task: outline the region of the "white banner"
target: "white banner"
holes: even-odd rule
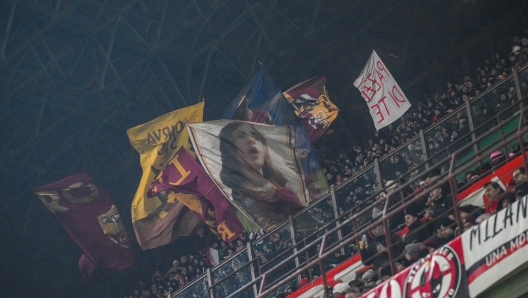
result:
[[[308,194],[299,160],[305,155],[294,148],[295,141],[292,126],[274,126],[248,122],[228,120],[218,120],[204,123],[188,124],[191,140],[198,157],[204,168],[226,196],[239,210],[260,227],[269,230],[288,219],[289,215],[293,214],[308,205]]]
[[[399,118],[412,106],[402,91],[393,77],[378,56],[374,50],[367,63],[359,76],[354,83],[354,86],[358,88],[363,98],[367,101],[376,129],[378,130],[390,124]]]
[[[528,197],[525,196],[523,199],[500,211],[481,224],[470,229],[462,234],[462,239],[465,261],[465,265],[469,287],[470,296],[475,297],[513,271],[528,261],[528,245],[527,236],[528,230],[526,230],[528,213]]]

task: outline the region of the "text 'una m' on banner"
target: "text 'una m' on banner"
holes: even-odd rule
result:
[[[359,89],[363,98],[366,100],[368,106],[376,128],[378,130],[392,123],[399,118],[412,106],[387,68],[374,50],[361,73],[354,83],[354,86]]]

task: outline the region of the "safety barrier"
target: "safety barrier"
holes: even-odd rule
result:
[[[408,199],[404,194],[405,187],[416,188],[429,169],[442,167],[458,173],[448,179],[455,179],[466,172],[457,169],[473,170],[478,164],[487,161],[490,152],[498,146],[507,154],[514,146],[524,146],[517,138],[511,138],[523,121],[520,116],[524,114],[528,93],[525,87],[528,80],[528,65],[520,70],[513,73],[470,102],[466,103],[394,151],[378,160],[338,187],[332,187],[330,194],[318,200],[263,237],[249,244],[246,249],[211,270],[177,293],[176,297],[192,297],[192,293],[199,297],[224,297],[230,295],[230,297],[274,297],[273,290],[290,282],[303,272],[312,279],[312,271],[303,266],[303,270],[298,269],[304,264],[319,264],[319,269],[325,281],[321,258],[327,250],[345,252],[344,240],[353,241],[355,237],[344,237],[357,229],[358,225],[354,220],[371,211],[373,200],[390,185],[383,187],[383,181],[392,180],[399,184],[398,191],[403,202]],[[458,136],[447,146],[440,148],[434,144],[434,137],[439,128],[462,118],[467,119],[468,128],[466,133]],[[290,238],[293,245],[261,265],[261,247],[263,243],[269,243],[277,232]],[[352,207],[347,199],[349,193],[365,181],[375,183],[379,191],[358,205]],[[496,114],[483,112],[486,107],[496,102],[501,90],[508,90],[515,87],[517,99],[510,107],[499,106],[500,112]],[[417,164],[413,170],[406,173],[396,173],[390,165],[395,154],[405,154]],[[319,244],[318,255],[312,254]],[[288,274],[292,279],[281,279]],[[405,208],[410,202],[406,204],[398,210]],[[260,281],[260,287],[255,286]],[[388,225],[386,231],[390,232]]]

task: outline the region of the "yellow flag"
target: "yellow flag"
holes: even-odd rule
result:
[[[146,123],[130,129],[126,132],[132,145],[140,154],[140,161],[143,173],[139,186],[132,203],[132,221],[134,222],[145,218],[165,203],[158,196],[148,198],[146,194],[151,183],[162,169],[171,159],[179,148],[184,147],[190,150],[189,135],[186,127],[187,123],[197,123],[203,121],[203,116],[204,102],[171,112]],[[162,211],[157,214],[161,219],[167,214]]]

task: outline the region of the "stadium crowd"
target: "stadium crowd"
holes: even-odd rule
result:
[[[528,62],[528,29],[522,38],[514,37],[512,49],[506,54],[497,53],[479,65],[473,74],[464,77],[460,84],[446,83],[446,89],[415,104],[399,121],[375,133],[364,146],[356,145],[349,149],[342,151],[334,162],[325,162],[323,170],[330,185],[338,186],[353,178],[347,189],[346,199],[338,203],[340,214],[359,206],[374,206],[372,212],[355,221],[355,226],[361,226],[381,215],[381,204],[397,186],[396,180],[404,174],[416,172],[417,165],[423,161],[424,152],[419,140],[406,145],[408,149],[392,155],[386,162],[390,169],[384,183],[388,190],[375,200],[364,202],[377,191],[376,178],[373,172],[359,173],[376,159],[389,154],[434,123],[450,117],[426,136],[430,154],[448,146],[469,132],[468,118],[465,112],[453,113],[457,108],[499,82],[512,72],[512,68],[524,65]],[[214,268],[211,273],[213,284],[230,275],[225,282],[214,288],[218,297],[224,297],[251,281],[249,267],[232,275],[231,274],[249,261],[247,254],[236,254],[246,248],[248,242],[253,242],[253,256],[259,258],[261,266],[271,261],[278,263],[281,259],[279,255],[293,244],[289,230],[280,230],[269,235],[263,231],[241,234],[238,239],[230,243],[215,240],[194,253],[182,255],[162,270],[156,271],[149,282],[141,282],[127,298],[154,297],[171,297],[198,277],[202,276],[208,268]],[[452,208],[452,199],[445,185],[432,189],[428,189],[441,175],[441,170],[436,170],[419,184],[405,190],[407,195],[429,192],[429,196],[390,221],[394,256],[399,256],[396,265],[398,272],[452,239],[461,232],[454,228],[455,224]],[[383,224],[379,225],[363,236],[357,247],[352,244],[343,256],[338,253],[324,262],[332,268],[359,251],[363,263],[369,268],[349,284],[336,284],[332,291],[336,297],[358,297],[391,276]],[[485,185],[486,194],[494,204],[483,209],[470,205],[460,207],[465,229],[484,221],[493,213],[528,193],[524,168],[514,170],[512,181],[504,192],[497,183]],[[471,111],[475,126],[482,125],[490,116],[508,108],[518,100],[514,82],[508,82],[485,97]],[[458,186],[467,187],[488,171],[506,161],[510,152],[492,152],[489,162],[466,174]],[[328,222],[334,218],[334,207],[331,201],[311,210],[310,215],[317,221]],[[276,297],[284,297],[318,277],[319,272],[315,270],[302,276],[298,284],[286,287],[283,293],[278,293]],[[521,78],[521,94],[528,94],[528,77],[524,73]],[[342,233],[349,234],[355,230],[351,223]],[[309,232],[297,234],[297,239],[303,239]],[[201,297],[201,291],[196,291],[191,297]],[[218,259],[212,258],[211,251]]]

